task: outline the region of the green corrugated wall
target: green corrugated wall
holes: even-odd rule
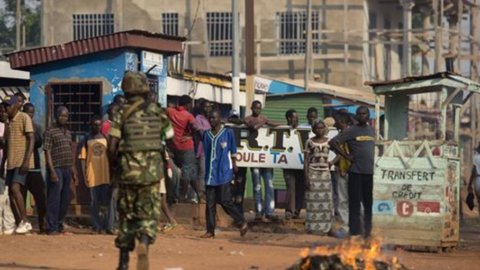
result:
[[[307,123],[306,115],[308,108],[312,107],[316,107],[319,112],[319,117],[323,118],[323,103],[322,98],[320,94],[316,95],[312,94],[296,95],[273,96],[271,97],[267,96],[265,105],[262,113],[270,119],[282,123],[286,123],[285,114],[287,110],[291,109],[295,109],[298,114],[300,123]]]
[[[317,108],[319,117],[323,118],[323,103],[321,94],[315,94],[294,95],[275,96],[269,97],[267,95],[265,107],[262,112],[266,116],[270,119],[277,122],[286,124],[285,112],[290,109],[295,109],[298,115],[300,124],[307,122],[306,116],[308,108],[313,107]],[[281,169],[274,169],[274,185],[275,189],[286,189],[283,177],[283,173]]]

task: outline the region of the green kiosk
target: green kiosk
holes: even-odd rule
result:
[[[374,173],[373,233],[383,238],[385,242],[395,245],[425,247],[433,251],[446,251],[456,246],[459,240],[459,201],[462,157],[459,144],[460,117],[463,113],[466,101],[475,93],[480,93],[480,84],[455,74],[445,72],[424,76],[408,77],[393,81],[379,82],[367,82],[377,96],[376,115],[376,136],[377,136]],[[380,116],[380,102],[384,102],[384,115]]]

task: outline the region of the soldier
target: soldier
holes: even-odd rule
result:
[[[117,149],[120,157],[119,163],[121,171],[118,180],[118,195],[119,231],[114,244],[120,249],[119,270],[128,269],[129,252],[134,250],[136,238],[138,241],[137,254],[138,258],[137,269],[148,269],[148,246],[155,241],[160,213],[160,199],[158,191],[159,182],[162,176],[162,157],[164,149],[162,141],[173,137],[173,130],[164,111],[159,105],[148,101],[149,88],[146,76],[141,73],[126,71],[121,85],[127,101],[113,117],[111,126],[110,135],[109,155],[112,160],[116,157]]]

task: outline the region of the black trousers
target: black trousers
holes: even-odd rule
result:
[[[206,212],[207,232],[214,234],[215,229],[216,225],[216,203],[220,204],[226,213],[233,219],[235,224],[238,226],[242,225],[245,221],[243,214],[238,211],[234,204],[232,200],[230,187],[230,183],[226,183],[218,186],[206,186]]]
[[[235,179],[234,184],[232,191],[233,201],[235,206],[240,213],[243,214],[244,212],[243,204],[245,191],[246,182],[246,178],[247,168],[245,167],[240,167],[239,166],[238,171],[235,175]]]
[[[373,174],[358,174],[349,172],[348,184],[349,214],[349,225],[350,235],[360,235],[362,231],[360,219],[361,215],[360,210],[362,204],[364,209],[363,232],[365,237],[370,236],[372,225],[372,214],[373,192]]]
[[[304,171],[300,170],[284,169],[283,172],[284,178],[286,185],[287,190],[286,199],[286,212],[293,214],[299,214],[304,205],[305,189],[304,175]]]

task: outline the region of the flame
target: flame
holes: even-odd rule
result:
[[[333,247],[323,246],[319,246],[312,249],[305,249],[300,252],[300,256],[303,258],[307,258],[310,256],[329,256],[335,254],[339,256],[343,264],[349,265],[355,270],[360,269],[356,261],[363,261],[364,265],[363,269],[368,270],[376,270],[374,262],[382,258],[381,251],[381,241],[378,239],[373,239],[367,244],[364,243],[361,238],[353,238]],[[306,260],[301,269],[307,269],[310,264],[310,260]],[[394,257],[392,260],[392,264],[398,264],[398,260]]]

